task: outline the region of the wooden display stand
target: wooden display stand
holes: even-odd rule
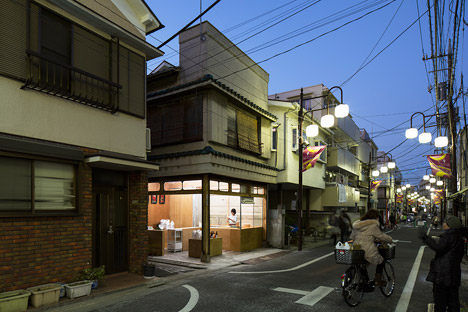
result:
[[[162,256],[164,255],[165,243],[165,231],[161,230],[149,230],[148,233],[148,239],[149,237],[148,246],[148,255],[153,256]]]
[[[199,258],[201,257],[202,247],[202,240],[200,239],[189,239],[189,257]],[[222,238],[211,238],[210,241],[210,257],[212,257],[217,256],[222,254]]]

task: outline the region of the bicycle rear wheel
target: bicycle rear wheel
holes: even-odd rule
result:
[[[360,284],[361,276],[360,272],[356,268],[354,265],[345,272],[344,277],[342,283],[342,294],[346,303],[350,306],[353,307],[357,306],[361,301],[363,296],[363,288]]]
[[[387,297],[391,296],[394,290],[395,286],[395,277],[393,265],[388,261],[386,259],[384,262],[384,269],[382,275],[382,279],[386,282],[386,286],[381,286],[380,289],[383,295]]]

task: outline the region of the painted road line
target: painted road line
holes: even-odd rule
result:
[[[393,240],[393,242],[400,243],[412,243],[412,241],[400,240]]]
[[[282,292],[294,294],[301,295],[305,296],[309,294],[311,292],[306,291],[293,289],[279,287],[272,290]]]
[[[325,297],[331,292],[335,289],[330,287],[320,286],[313,291],[309,294],[296,301],[296,303],[311,306],[313,306],[318,302]]]
[[[190,291],[190,297],[189,301],[184,308],[179,311],[180,312],[188,312],[192,310],[196,305],[199,299],[199,294],[197,290],[193,287],[189,285],[185,284],[187,285],[181,285]]]
[[[406,312],[409,304],[415,283],[418,273],[424,251],[425,246],[420,246],[419,250],[415,260],[409,276],[405,285],[402,293],[398,302],[395,312]]]
[[[332,255],[334,255],[334,251],[324,255],[320,257],[307,262],[292,268],[286,269],[275,270],[267,271],[255,271],[251,272],[237,271],[231,271],[227,273],[238,274],[260,274],[277,273],[281,273],[293,271],[297,270],[314,263],[328,257]]]
[[[326,296],[335,289],[330,287],[320,286],[311,292],[300,290],[285,288],[279,287],[272,290],[277,291],[288,293],[300,295],[303,295],[303,297],[296,301],[296,303],[311,306],[313,306]]]

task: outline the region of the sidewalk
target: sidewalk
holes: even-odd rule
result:
[[[286,255],[295,250],[289,250],[269,248],[263,248],[248,252],[239,253],[235,252],[225,252],[223,255],[212,258],[210,263],[201,263],[198,259],[187,260],[181,252],[174,255],[173,259],[154,259],[164,257],[149,257],[149,262],[155,264],[165,266],[178,267],[181,269],[174,269],[175,273],[164,277],[155,277],[147,280],[143,276],[126,272],[106,276],[97,289],[93,290],[90,296],[73,299],[61,298],[58,303],[38,308],[29,307],[28,311],[40,312],[45,311],[57,312],[68,311],[78,311],[94,305],[98,305],[103,302],[111,302],[128,295],[140,295],[148,292],[150,288],[161,286],[173,282],[179,281],[196,276],[202,275],[229,267],[244,264],[248,264],[253,265]]]

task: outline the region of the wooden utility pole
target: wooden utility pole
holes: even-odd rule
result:
[[[368,169],[368,191],[367,206],[367,210],[370,210],[371,208],[370,198],[371,196],[371,168],[372,152],[369,152]]]
[[[303,186],[303,176],[302,172],[303,160],[303,138],[302,133],[303,115],[303,88],[301,88],[300,99],[300,109],[298,115],[298,142],[299,160],[298,173],[299,183],[297,205],[296,209],[297,211],[298,233],[298,251],[302,251],[302,240],[303,236],[302,229],[302,214]]]
[[[457,192],[457,173],[456,150],[456,140],[457,136],[456,123],[456,118],[454,110],[453,95],[453,77],[452,73],[453,61],[453,57],[451,44],[451,40],[449,38],[448,67],[448,77],[449,77],[447,106],[449,122],[449,130],[451,142],[451,146],[450,150],[451,156],[451,162],[452,178],[449,179],[449,183],[448,188],[450,195]],[[453,198],[452,203],[453,215],[458,216],[457,200]]]

